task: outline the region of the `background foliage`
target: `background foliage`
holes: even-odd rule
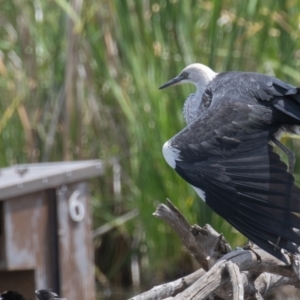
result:
[[[233,246],[244,244],[245,240],[225,222],[213,213],[197,198],[192,190],[165,162],[161,153],[162,144],[183,127],[182,106],[184,100],[194,88],[190,86],[182,86],[162,91],[158,91],[158,86],[178,74],[183,67],[193,62],[203,62],[217,71],[234,70],[255,71],[274,75],[295,85],[300,85],[300,5],[298,0],[233,1],[222,0],[84,0],[5,0],[1,2],[0,23],[0,166],[4,167],[12,164],[49,161],[74,160],[101,158],[108,163],[106,176],[92,181],[92,199],[95,227],[102,225],[135,208],[139,208],[139,216],[95,240],[97,268],[96,272],[101,291],[105,291],[106,297],[118,297],[110,294],[112,285],[141,288],[167,280],[191,271],[194,265],[185,255],[185,251],[171,231],[151,215],[157,204],[168,197],[188,216],[190,221],[202,225],[209,223],[226,236]],[[285,141],[297,151],[298,140]],[[295,173],[299,171],[299,156]]]

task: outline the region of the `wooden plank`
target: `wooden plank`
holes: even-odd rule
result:
[[[4,232],[4,202],[1,202],[0,200],[0,245],[2,245],[2,247],[0,247],[0,269],[5,266],[5,249],[4,245],[5,241]]]
[[[55,222],[51,207],[53,202],[50,196],[54,191],[49,190],[7,200],[3,202],[4,216],[4,228],[5,264],[3,269],[8,271],[13,270],[35,270],[36,289],[48,287],[56,288],[55,279],[55,246],[53,241],[56,239],[56,233],[54,230],[53,222]]]
[[[62,185],[76,182],[103,175],[104,171],[104,166],[101,160],[92,160],[88,161],[63,162],[57,163],[46,163],[23,165],[21,165],[0,169],[0,201],[16,197],[22,195],[51,188],[55,188]]]
[[[93,245],[92,232],[92,223],[90,211],[88,187],[86,181],[81,183],[73,184],[59,188],[57,192],[58,224],[59,239],[60,279],[60,290],[61,296],[70,299],[76,299],[95,300],[94,271]],[[72,220],[70,213],[70,196],[75,192],[79,204],[75,210],[75,218],[79,217],[77,221]],[[82,209],[84,210],[84,214],[82,220],[80,220]]]

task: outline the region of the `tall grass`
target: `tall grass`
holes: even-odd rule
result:
[[[300,84],[299,66],[300,62],[299,16],[300,6],[297,0],[229,1],[129,0],[125,1],[109,0],[57,0],[53,1],[41,0],[14,0],[1,2],[0,55],[0,163],[2,167],[17,163],[100,158],[105,160],[116,157],[122,168],[121,176],[122,190],[120,194],[113,193],[112,174],[109,170],[106,176],[93,182],[93,201],[96,227],[135,207],[140,209],[140,216],[119,229],[129,244],[128,251],[135,251],[141,259],[142,279],[169,272],[174,274],[183,251],[178,240],[166,226],[152,216],[155,206],[168,196],[189,217],[190,222],[209,223],[226,236],[233,246],[242,244],[245,240],[226,223],[207,208],[187,185],[165,162],[161,153],[162,144],[184,126],[181,110],[183,101],[194,88],[186,85],[159,92],[158,86],[178,74],[183,67],[192,62],[201,62],[209,65],[217,71],[232,70],[256,71],[275,75],[296,85]],[[298,150],[297,140],[292,145]],[[134,247],[130,243],[137,240]],[[300,169],[297,163],[296,172]]]

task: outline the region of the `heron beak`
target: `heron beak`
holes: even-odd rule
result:
[[[160,85],[159,89],[163,89],[167,87],[176,85],[180,84],[183,79],[181,76],[178,76],[170,80],[161,86]]]

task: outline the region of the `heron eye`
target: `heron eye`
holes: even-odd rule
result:
[[[188,78],[188,73],[184,72],[183,74],[182,72],[182,76],[181,74],[182,78]]]

